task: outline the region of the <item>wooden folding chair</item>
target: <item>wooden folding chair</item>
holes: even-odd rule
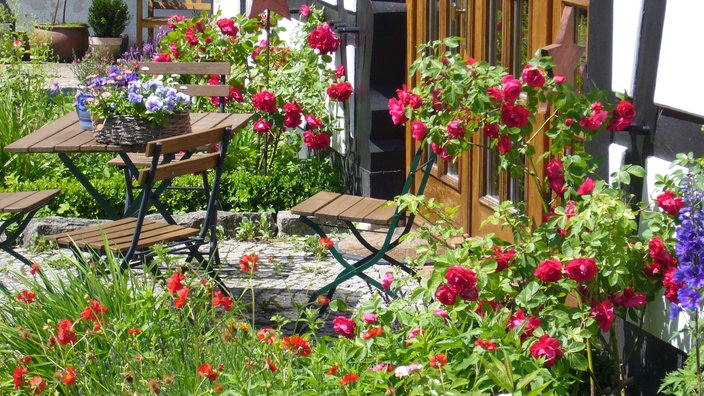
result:
[[[393,292],[383,289],[380,283],[362,272],[383,260],[413,275],[414,271],[404,263],[389,256],[388,252],[399,246],[401,237],[409,232],[413,223],[414,215],[405,216],[392,202],[373,198],[326,192],[319,192],[291,209],[292,213],[300,216],[301,221],[310,227],[321,237],[328,236],[317,220],[335,220],[342,221],[356,239],[369,251],[368,255],[354,261],[347,260],[343,254],[334,247],[329,250],[334,258],[342,265],[343,269],[336,278],[310,295],[309,304],[313,302],[320,296],[327,293],[327,298],[332,298],[337,286],[355,276],[361,278],[382,292],[393,297]],[[426,156],[424,149],[419,147],[411,163],[410,170],[400,195],[408,193],[418,172],[423,171],[415,194],[422,195],[436,156],[431,150]],[[354,223],[369,223],[388,227],[382,246],[378,248],[371,246]],[[402,224],[404,219],[405,223],[400,234],[395,235],[396,228]],[[421,163],[423,156],[428,158]]]
[[[229,96],[230,88],[227,84],[227,76],[231,71],[231,65],[227,62],[145,62],[140,65],[138,73],[146,75],[178,75],[182,76],[195,75],[219,75],[219,84],[179,84],[178,89],[192,97],[216,97],[220,99],[219,111],[224,113],[225,98]],[[109,165],[118,167],[123,169],[126,187],[125,204],[124,214],[128,215],[135,210],[133,185],[132,180],[134,175],[138,174],[138,169],[150,166],[152,160],[141,153],[127,153],[128,161],[120,155],[108,162]],[[169,189],[203,190],[207,197],[209,186],[206,172],[201,174],[203,187],[196,187],[188,186],[184,187],[168,186]],[[165,209],[159,206],[158,202],[155,202],[160,212],[167,222],[174,224],[174,220]]]
[[[73,248],[80,257],[80,251],[87,251],[98,258],[110,251],[122,260],[121,265],[123,270],[132,266],[149,264],[155,256],[154,246],[160,244],[164,246],[159,250],[169,254],[187,254],[186,262],[195,258],[206,272],[215,279],[220,289],[227,290],[216,274],[221,265],[217,244],[216,224],[220,184],[224,159],[226,155],[231,133],[231,127],[222,127],[153,141],[146,145],[145,156],[152,159],[149,168],[140,169],[137,179],[143,190],[137,215],[69,232],[46,236],[46,240],[55,241],[58,245]],[[206,210],[206,214],[200,229],[181,226],[145,219],[153,203],[155,184],[193,173],[212,171],[212,183]],[[217,147],[217,152],[192,156],[199,148],[206,145]],[[208,245],[207,258],[198,250],[202,245]]]
[[[0,241],[0,250],[4,251],[29,266],[33,264],[30,260],[20,254],[13,248],[16,241],[22,233],[36,213],[40,209],[54,199],[61,191],[52,188],[51,190],[46,190],[26,192],[8,192],[0,193],[0,213],[12,213],[13,215],[0,224],[0,235],[5,233],[5,240]],[[14,228],[12,232],[8,230]]]

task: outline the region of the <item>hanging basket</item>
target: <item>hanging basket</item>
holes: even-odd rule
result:
[[[104,144],[127,146],[144,146],[148,141],[175,136],[191,132],[190,114],[187,112],[167,117],[167,124],[162,128],[157,129],[151,128],[151,122],[147,120],[128,115],[116,115],[108,117],[105,120],[93,121],[93,131],[96,142]]]

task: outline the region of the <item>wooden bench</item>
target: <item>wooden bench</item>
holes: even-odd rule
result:
[[[57,189],[47,190],[24,192],[6,192],[0,193],[0,213],[9,213],[13,214],[12,216],[0,224],[0,234],[5,233],[5,240],[0,242],[0,250],[4,251],[16,258],[30,267],[33,263],[13,249],[14,244],[38,210],[55,198],[61,192]],[[12,233],[8,233],[8,228],[16,226]]]
[[[414,218],[412,214],[406,217],[393,202],[367,197],[362,197],[323,191],[314,195],[292,208],[291,212],[300,216],[300,220],[311,228],[322,238],[328,236],[320,223],[330,220],[342,221],[359,243],[369,251],[369,255],[359,258],[348,259],[335,247],[330,248],[330,252],[343,269],[336,278],[309,295],[309,305],[313,305],[319,296],[327,294],[327,298],[332,298],[337,286],[355,276],[361,278],[380,291],[393,297],[393,292],[384,289],[379,281],[366,275],[364,271],[382,260],[411,274],[415,273],[406,264],[391,257],[387,253],[399,245],[403,236],[410,231]],[[422,195],[436,157],[434,153],[421,147],[417,151],[410,165],[409,172],[402,190],[399,195],[409,193],[414,183],[418,183],[415,194]],[[388,227],[384,241],[380,247],[374,246],[365,239],[355,223],[369,223]],[[400,234],[396,232],[396,228],[406,223]],[[416,175],[421,171],[420,180],[416,180]],[[298,322],[296,327],[298,331],[302,322]],[[324,311],[324,306],[320,311]]]
[[[136,15],[137,34],[136,41],[139,46],[143,40],[143,29],[148,29],[148,38],[153,37],[153,30],[162,26],[166,26],[170,18],[178,14],[184,15],[186,17],[190,17],[203,11],[212,12],[213,5],[211,0],[137,0]],[[146,1],[147,5],[147,13],[145,17],[144,13],[144,2]],[[169,15],[160,15],[164,13]]]

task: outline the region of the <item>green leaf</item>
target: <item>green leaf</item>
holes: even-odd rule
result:
[[[491,363],[483,359],[481,359],[486,369],[486,373],[496,385],[509,392],[513,392],[514,388],[513,384],[510,379],[508,374],[507,369],[502,362],[497,359],[493,354],[488,354],[489,358],[493,361]]]
[[[329,308],[334,312],[340,312],[347,311],[347,307],[345,302],[343,300],[339,299],[334,299],[336,300],[332,300],[329,304]]]
[[[523,377],[517,382],[516,386],[516,390],[520,390],[531,383],[541,372],[540,370],[536,370]]]
[[[570,355],[570,363],[573,368],[580,371],[587,371],[588,367],[588,361],[586,357],[582,354],[576,353]]]

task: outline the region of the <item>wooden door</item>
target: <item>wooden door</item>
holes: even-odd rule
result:
[[[451,36],[459,36],[466,39],[460,47],[463,56],[487,61],[504,67],[518,78],[526,62],[540,48],[552,43],[559,28],[562,9],[566,6],[579,6],[582,25],[586,25],[587,0],[408,0],[408,65],[417,57],[416,48],[420,43]],[[489,226],[479,228],[499,202],[507,199],[526,202],[528,214],[538,221],[545,215],[538,192],[534,185],[523,180],[512,179],[505,174],[497,174],[497,154],[484,149],[476,148],[461,157],[457,163],[451,164],[438,160],[425,192],[426,195],[447,204],[461,207],[455,221],[473,236],[493,232],[505,238],[509,237],[507,231]],[[538,154],[548,149],[550,141],[542,135],[534,140]],[[415,140],[408,138],[407,159],[415,152]],[[476,134],[474,143],[483,144],[484,134]],[[536,125],[540,125],[544,121],[539,114]],[[409,86],[413,86],[413,81],[408,81]]]

